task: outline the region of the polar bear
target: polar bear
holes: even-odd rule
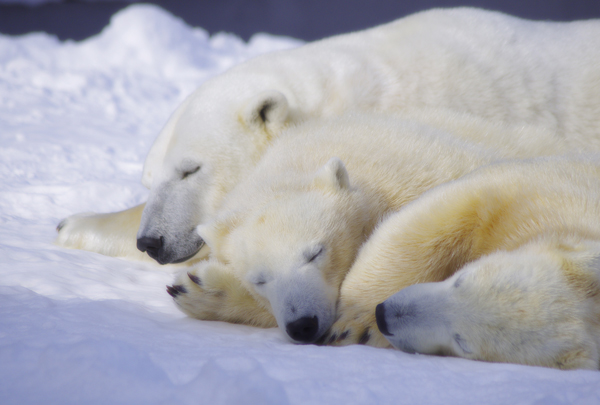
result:
[[[363,247],[341,287],[339,309],[341,316],[328,334],[342,344],[363,340],[377,346],[391,345],[408,352],[449,355],[496,362],[509,362],[550,367],[598,369],[600,348],[600,183],[600,157],[556,157],[502,162],[482,168],[460,179],[435,188],[387,219]]]
[[[356,114],[309,121],[291,129],[272,145],[254,171],[229,193],[214,220],[198,227],[198,232],[211,249],[212,260],[181,274],[168,290],[182,310],[191,316],[202,319],[216,319],[262,326],[277,324],[290,339],[296,342],[314,342],[325,333],[334,321],[339,290],[359,248],[382,218],[399,209],[432,187],[457,178],[481,166],[502,158],[556,153],[566,148],[564,141],[545,136],[539,132],[525,132],[524,128],[508,130],[506,126],[484,125],[483,121],[462,115],[431,112],[417,120],[401,119],[396,117]],[[492,148],[483,148],[486,139],[505,140]],[[217,274],[221,272],[228,281],[222,281]],[[438,122],[438,127],[422,122]],[[236,297],[236,305],[227,297]]]
[[[151,148],[144,166],[143,184],[151,190],[147,203],[120,213],[97,216],[73,216],[61,222],[56,243],[62,246],[85,249],[112,255],[142,258],[138,248],[160,263],[172,263],[204,257],[203,240],[194,232],[195,226],[212,218],[228,192],[249,173],[282,130],[306,119],[331,116],[354,110],[398,113],[410,108],[443,108],[499,122],[544,126],[559,137],[568,136],[585,148],[600,126],[600,72],[596,68],[600,63],[600,21],[565,23],[532,22],[492,12],[468,8],[427,10],[369,30],[333,37],[294,49],[260,56],[207,81],[183,102],[173,114]]]

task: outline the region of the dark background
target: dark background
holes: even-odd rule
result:
[[[245,39],[257,32],[265,32],[308,40],[312,40],[338,33],[361,29],[387,22],[414,12],[434,7],[473,6],[501,11],[528,19],[565,21],[600,17],[600,0],[385,0],[166,0],[153,0],[145,2],[158,5],[185,20],[189,25],[202,27],[212,33],[223,31],[235,33]],[[65,1],[36,6],[0,4],[0,33],[15,35],[36,31],[45,31],[56,35],[61,39],[84,39],[99,32],[109,22],[110,16],[134,1]]]

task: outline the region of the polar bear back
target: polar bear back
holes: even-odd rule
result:
[[[581,134],[582,140],[587,135],[596,134],[600,126],[600,73],[596,67],[600,65],[600,21],[594,20],[565,23],[528,21],[500,13],[469,8],[456,8],[425,11],[367,30],[325,39],[296,49],[264,55],[232,69],[228,74],[245,76],[252,71],[271,78],[273,87],[279,88],[290,100],[290,105],[308,116],[338,114],[349,109],[381,110],[395,112],[410,108],[445,108],[503,122],[540,125],[556,130],[561,134]]]
[[[379,199],[380,212],[372,213],[375,218],[391,209],[397,209],[418,196],[423,190],[450,179],[455,179],[485,164],[498,159],[501,155],[481,145],[461,139],[442,129],[416,121],[384,115],[347,114],[343,116],[309,121],[289,130],[271,146],[253,172],[227,196],[220,212],[225,215],[235,212],[241,213],[275,199],[277,194],[286,195],[311,189],[313,179],[318,170],[333,157],[339,158],[347,168],[352,186],[364,190],[367,194]]]

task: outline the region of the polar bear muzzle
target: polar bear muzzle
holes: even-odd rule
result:
[[[137,239],[137,247],[141,252],[145,252],[152,258],[161,264],[176,263],[184,262],[190,259],[198,253],[205,243],[201,238],[193,237],[191,247],[187,250],[192,253],[183,256],[179,253],[174,253],[166,249],[163,236],[155,237],[150,237],[144,236]]]
[[[316,315],[312,317],[303,317],[291,322],[286,325],[286,332],[294,341],[298,342],[307,343],[311,343],[315,341],[318,337],[317,333],[319,330],[319,321]]]
[[[185,262],[197,254],[205,244],[203,239],[197,234],[196,229],[202,218],[202,212],[200,208],[201,188],[191,186],[185,181],[170,180],[157,185],[154,191],[150,196],[143,211],[139,230],[137,236],[137,248],[161,264]]]

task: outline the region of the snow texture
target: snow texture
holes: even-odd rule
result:
[[[177,310],[165,288],[172,280],[172,268],[115,259],[87,252],[61,249],[53,245],[56,224],[64,217],[82,211],[108,212],[124,209],[144,201],[148,193],[140,184],[143,160],[155,136],[178,103],[204,80],[256,54],[300,45],[300,41],[260,34],[245,43],[233,35],[221,34],[209,37],[205,31],[188,26],[156,6],[133,5],[116,14],[102,33],[83,42],[62,42],[42,32],[19,37],[0,36],[0,404],[164,404],[223,403],[308,404],[312,403],[579,404],[600,404],[600,372],[564,371],[505,364],[491,364],[452,358],[411,355],[392,350],[357,346],[339,348],[289,344],[279,331],[189,319]]]

